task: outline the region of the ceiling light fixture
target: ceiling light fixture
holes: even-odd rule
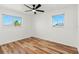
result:
[[[36,12],[36,10],[31,10],[34,12]]]

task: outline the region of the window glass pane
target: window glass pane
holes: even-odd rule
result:
[[[16,17],[12,18],[14,19],[14,25],[16,26],[20,26],[22,22],[22,18],[20,17]]]
[[[64,24],[64,14],[62,14],[58,15],[52,16],[53,24],[53,26],[63,26]]]
[[[3,16],[3,24],[6,25],[11,25],[20,26],[22,22],[22,18],[17,16],[4,15]]]
[[[11,25],[13,21],[12,18],[12,16],[4,15],[3,16],[3,24],[6,25]]]

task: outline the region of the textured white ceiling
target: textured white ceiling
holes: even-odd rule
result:
[[[38,9],[42,10],[46,10],[44,11],[48,12],[52,10],[64,8],[71,6],[74,6],[71,4],[42,4],[42,6]],[[13,10],[24,13],[26,13],[23,11],[28,10],[30,9],[26,7],[22,4],[0,4],[0,7],[2,7]],[[29,5],[28,3],[27,5],[32,7],[32,4]],[[33,12],[29,12],[27,13],[31,13]]]

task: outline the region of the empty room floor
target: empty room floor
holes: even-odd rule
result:
[[[40,39],[35,37],[32,37],[28,38],[20,40],[6,44],[0,46],[0,53],[3,54],[77,54],[78,53],[77,48],[69,46],[68,46],[61,44],[53,42],[52,42],[45,40]]]

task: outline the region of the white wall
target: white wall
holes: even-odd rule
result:
[[[78,52],[79,50],[79,4],[78,7],[78,15],[77,13],[78,19],[78,23],[77,21],[78,25],[78,30],[77,35],[78,33],[77,37],[78,35],[77,39],[78,37]]]
[[[50,12],[42,14],[36,15],[33,20],[34,20],[33,23],[34,21],[35,35],[32,36],[38,37],[43,39],[47,39],[48,40],[57,42],[72,46],[76,47],[77,45],[77,40],[78,42],[77,37],[77,6],[75,5],[73,6],[59,10],[50,11]],[[52,25],[52,16],[59,13],[62,13],[63,11],[65,15],[64,26],[62,27],[58,27],[60,28],[54,27]]]
[[[0,45],[3,44],[14,41],[25,38],[32,36],[32,31],[31,26],[32,28],[31,24],[32,26],[31,22],[31,18],[30,20],[29,16],[22,14],[12,10],[1,8],[0,11]],[[9,26],[4,26],[2,22],[2,14],[12,15],[15,16],[19,16],[23,18],[22,26],[21,27]]]

